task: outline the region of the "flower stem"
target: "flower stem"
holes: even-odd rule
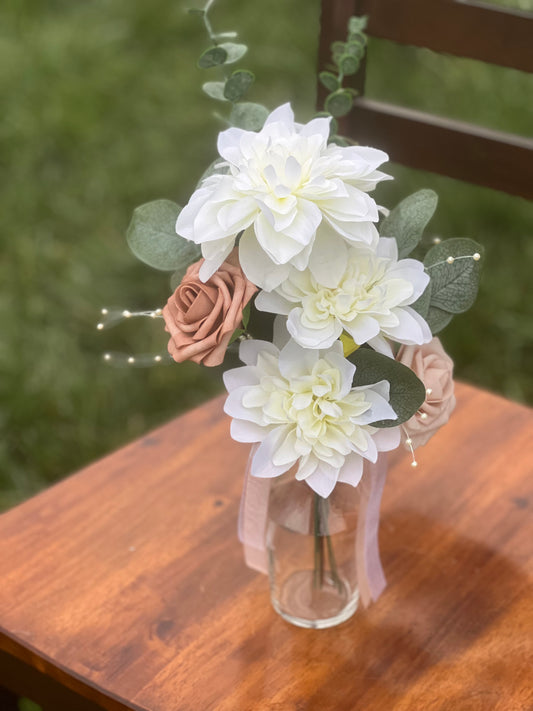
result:
[[[324,542],[323,537],[321,534],[321,508],[320,504],[322,497],[315,493],[314,496],[314,576],[313,574],[314,587],[318,589],[322,587],[324,583]]]
[[[329,562],[330,575],[332,581],[340,593],[342,593],[343,587],[338,571],[332,541],[328,529],[329,504],[328,500],[315,493],[314,496],[314,572],[313,579],[315,588],[320,588],[324,586],[325,576],[326,554],[326,549]]]

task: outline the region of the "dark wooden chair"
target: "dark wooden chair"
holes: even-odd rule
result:
[[[363,143],[379,147],[388,152],[391,160],[413,168],[426,170],[527,198],[533,199],[533,140],[527,138],[364,98],[364,67],[353,79],[353,86],[361,92],[354,109],[344,121],[343,132]],[[322,0],[320,51],[320,67],[324,67],[329,61],[331,42],[345,37],[348,18],[352,15],[369,15],[367,33],[371,36],[529,72],[533,72],[533,14],[486,4],[472,0]],[[324,89],[320,87],[319,98],[324,96]]]

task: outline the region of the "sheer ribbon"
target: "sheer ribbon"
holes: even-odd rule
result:
[[[358,486],[361,492],[356,541],[354,553],[361,601],[365,607],[378,599],[386,586],[386,581],[380,558],[378,536],[381,500],[387,472],[386,455],[380,454],[375,464],[365,460],[362,479]],[[254,445],[251,449],[246,470],[240,506],[238,530],[240,540],[244,548],[244,555],[247,566],[264,574],[268,573],[268,558],[266,542],[266,534],[270,488],[272,479],[251,476],[251,462],[259,445]]]

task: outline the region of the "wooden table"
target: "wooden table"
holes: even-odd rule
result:
[[[247,447],[231,442],[219,398],[117,452],[0,517],[0,557],[2,568],[0,599],[0,687],[31,697],[51,711],[89,709],[167,711],[525,711],[533,708],[533,411],[462,384],[458,389],[458,407],[451,422],[419,453],[417,470],[403,452],[394,454],[382,509],[381,546],[389,586],[379,601],[338,628],[316,632],[291,627],[270,608],[267,579],[244,566],[235,525]],[[5,691],[0,707],[5,711],[13,698]]]

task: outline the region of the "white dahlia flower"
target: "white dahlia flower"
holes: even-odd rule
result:
[[[178,234],[201,245],[205,261],[199,274],[204,282],[213,274],[233,248],[237,234],[244,231],[239,246],[240,261],[247,278],[263,289],[270,290],[287,278],[291,265],[300,271],[307,267],[318,226],[324,222],[332,226],[335,232],[347,241],[375,246],[377,233],[374,223],[378,220],[378,206],[366,192],[374,189],[378,182],[389,177],[376,169],[389,158],[384,152],[372,148],[328,146],[329,118],[317,118],[302,126],[294,122],[294,115],[288,103],[270,113],[262,130],[257,133],[232,127],[219,135],[217,149],[229,168],[228,174],[216,174],[206,178],[179,215],[175,227]]]
[[[247,340],[240,345],[240,357],[246,366],[224,372],[224,382],[229,393],[224,409],[232,418],[231,431],[232,438],[241,442],[260,442],[252,463],[251,474],[258,477],[275,477],[289,470],[295,463],[299,462],[296,478],[305,481],[316,493],[328,497],[337,482],[345,482],[356,486],[361,479],[364,459],[375,462],[379,452],[397,448],[400,442],[400,427],[375,429],[370,423],[383,419],[396,419],[396,415],[389,403],[389,383],[385,381],[366,386],[352,387],[355,366],[343,357],[341,344],[337,342],[332,349],[325,351],[303,349],[291,340],[280,351],[270,342]]]
[[[335,250],[328,250],[328,242],[321,240],[320,227],[308,269],[302,272],[292,269],[286,280],[271,292],[261,292],[254,303],[258,309],[288,316],[287,329],[296,342],[306,348],[329,348],[345,330],[358,345],[366,343],[387,354],[393,354],[384,337],[408,345],[418,345],[429,342],[432,337],[428,324],[410,305],[416,301],[428,285],[429,279],[422,263],[413,259],[398,260],[397,240],[390,238],[380,238],[375,251],[363,246],[348,246],[343,242],[338,243]]]

